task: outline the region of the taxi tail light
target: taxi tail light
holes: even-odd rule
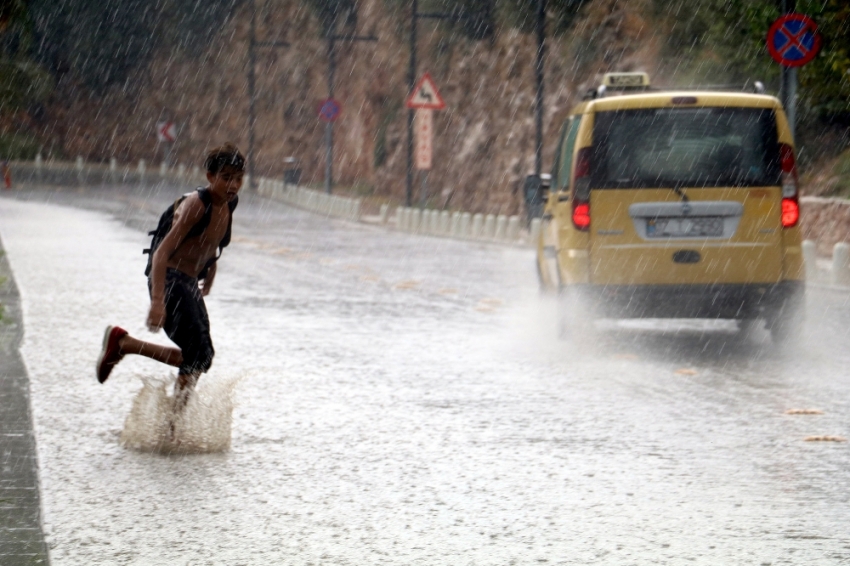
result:
[[[588,231],[591,223],[590,206],[590,184],[591,162],[591,148],[587,147],[579,150],[577,154],[573,181],[572,220],[575,228],[580,231]]]
[[[791,228],[797,225],[800,213],[799,206],[798,183],[798,176],[795,157],[793,148],[787,144],[780,144],[780,157],[782,194],[781,211],[781,220],[783,228]]]

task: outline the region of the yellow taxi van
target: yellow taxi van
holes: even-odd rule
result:
[[[753,93],[716,90],[655,90],[644,73],[610,74],[571,111],[562,126],[548,189],[534,191],[543,210],[536,262],[542,288],[559,292],[563,302],[563,330],[584,329],[592,318],[714,318],[739,320],[742,327],[763,320],[775,343],[793,340],[802,323],[805,285],[801,244],[798,179],[793,140],[782,105],[757,83]],[[525,185],[541,188],[541,180],[530,177]]]

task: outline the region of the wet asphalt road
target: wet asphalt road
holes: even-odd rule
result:
[[[142,380],[172,373],[146,360],[126,358],[103,387],[92,372],[105,324],[118,324],[143,337],[147,302],[141,250],[158,213],[180,191],[142,192],[89,189],[14,193],[0,198],[0,232],[21,294],[25,328],[22,353],[29,372],[40,469],[44,526],[53,564],[747,564],[850,564],[850,446],[846,443],[804,441],[814,435],[850,436],[850,294],[819,290],[810,291],[806,342],[798,352],[777,350],[761,329],[742,336],[732,324],[692,322],[603,323],[580,345],[557,341],[553,305],[537,295],[531,251],[392,233],[373,227],[326,220],[262,200],[245,198],[236,213],[233,244],[226,250],[209,304],[217,356],[206,383],[237,381],[230,450],[215,454],[164,456],[121,447],[119,437]],[[789,415],[786,410],[817,408],[823,415]]]

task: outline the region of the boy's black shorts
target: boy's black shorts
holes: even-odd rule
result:
[[[166,318],[164,329],[169,338],[180,348],[183,360],[179,370],[180,374],[197,374],[206,372],[211,367],[214,351],[210,335],[209,319],[201,291],[197,279],[173,268],[168,268],[166,272],[165,285]],[[149,291],[151,286],[149,279]]]

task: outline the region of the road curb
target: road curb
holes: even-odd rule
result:
[[[0,303],[3,307],[0,322],[0,562],[5,566],[49,565],[49,555],[42,528],[37,453],[31,412],[29,379],[19,349],[23,336],[23,327],[20,296],[0,239]]]

